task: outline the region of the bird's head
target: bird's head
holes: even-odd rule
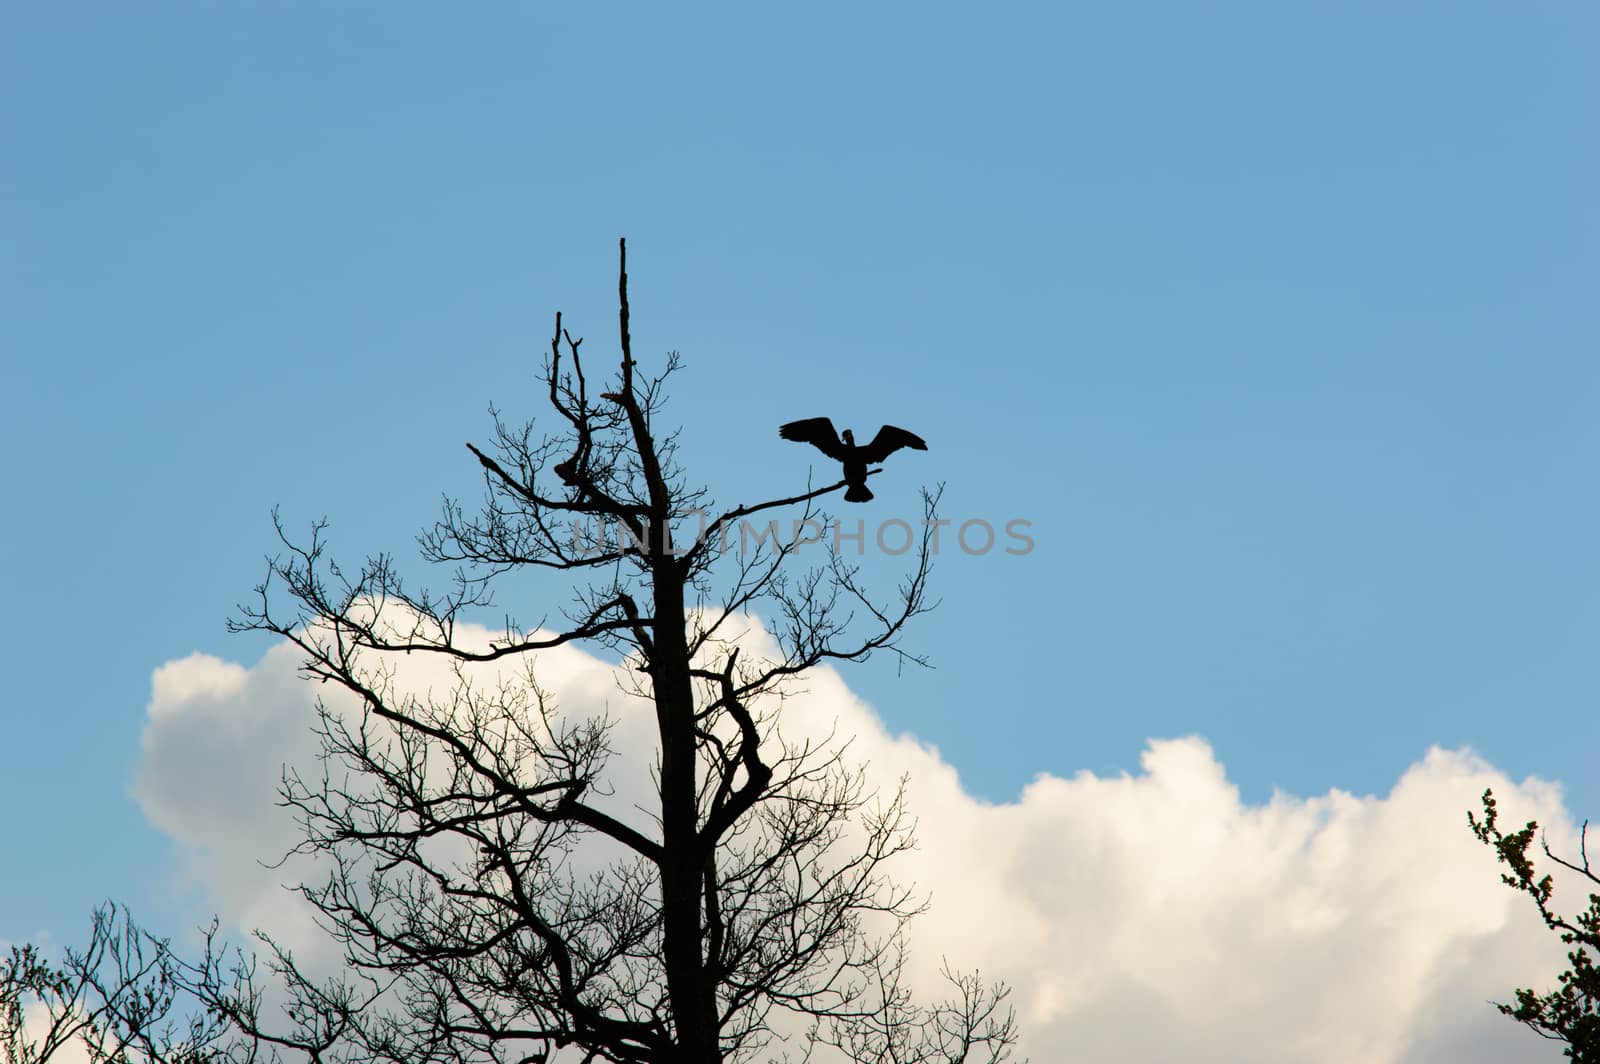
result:
[[[842,435],[844,443],[849,446],[855,446],[855,442],[852,430],[848,429],[844,429]]]

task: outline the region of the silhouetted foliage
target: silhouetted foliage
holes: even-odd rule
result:
[[[1475,836],[1496,851],[1498,860],[1512,870],[1500,878],[1508,885],[1532,898],[1546,926],[1559,934],[1561,941],[1573,948],[1567,954],[1570,967],[1559,975],[1557,988],[1542,995],[1531,989],[1515,989],[1515,1004],[1497,1004],[1500,1012],[1524,1023],[1541,1036],[1566,1043],[1565,1056],[1582,1064],[1600,1064],[1600,972],[1595,962],[1600,953],[1600,893],[1590,892],[1587,909],[1568,919],[1553,908],[1554,880],[1550,873],[1540,876],[1528,851],[1538,830],[1537,821],[1530,821],[1520,830],[1506,835],[1497,827],[1497,807],[1490,789],[1482,795],[1483,816],[1481,821],[1469,811],[1468,819]],[[1600,878],[1591,867],[1586,848],[1587,820],[1580,835],[1580,858],[1578,864],[1555,855],[1541,837],[1541,849],[1549,860],[1600,887]]]

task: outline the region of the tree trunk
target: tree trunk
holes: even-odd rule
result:
[[[655,620],[652,678],[661,744],[660,795],[665,858],[662,868],[664,959],[668,992],[677,1040],[674,1064],[721,1064],[714,986],[710,985],[703,949],[701,891],[704,862],[699,852],[695,712],[685,633],[682,587],[671,567],[672,557],[658,558],[653,576]]]

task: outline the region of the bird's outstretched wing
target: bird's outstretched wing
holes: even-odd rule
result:
[[[845,454],[843,444],[831,420],[825,417],[798,420],[782,425],[779,431],[781,437],[788,440],[809,443],[815,446],[828,457],[843,461]]]
[[[922,438],[906,430],[885,424],[871,441],[859,450],[861,457],[868,463],[881,462],[898,449],[905,448],[927,450],[927,444]]]

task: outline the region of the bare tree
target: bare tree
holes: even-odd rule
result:
[[[936,498],[924,492],[925,529],[909,575],[889,599],[874,598],[840,551],[802,569],[800,529],[822,527],[821,501],[845,481],[714,512],[705,491],[687,485],[661,411],[676,357],[647,377],[631,353],[625,244],[619,273],[620,359],[616,375],[598,392],[559,313],[543,377],[555,431],[510,426],[495,412],[493,445],[471,446],[487,489],[480,511],[446,500],[442,519],[419,538],[424,559],[453,569],[448,592],[412,591],[388,556],[372,557],[351,574],[328,559],[322,525],[297,543],[277,524],[284,550],[233,627],[275,633],[303,650],[305,674],[355,695],[356,712],[318,703],[324,770],[313,777],[287,771],[281,797],[304,824],[304,851],[330,863],[331,875],[300,889],[344,951],[345,975],[321,979],[268,938],[271,987],[209,950],[189,983],[255,1047],[320,1060],[514,1064],[566,1060],[691,1064],[776,1059],[996,1064],[1008,1058],[1017,1037],[1004,986],[950,973],[951,1001],[919,1007],[904,986],[904,927],[923,900],[889,877],[884,864],[913,843],[903,791],[877,796],[840,742],[785,738],[779,710],[809,669],[886,652],[917,661],[898,645],[908,621],[925,610]],[[619,656],[632,693],[655,712],[654,805],[631,816],[606,808],[611,720],[569,717],[537,683],[539,654],[572,643]],[[559,623],[517,624],[485,643],[466,637],[465,621],[494,605],[494,588],[529,570],[573,580]],[[445,694],[410,691],[396,679],[396,660],[430,654],[451,663],[459,682]],[[763,657],[739,641],[753,610],[769,622],[780,649]],[[797,534],[747,537],[752,518],[777,533],[781,514]]]

